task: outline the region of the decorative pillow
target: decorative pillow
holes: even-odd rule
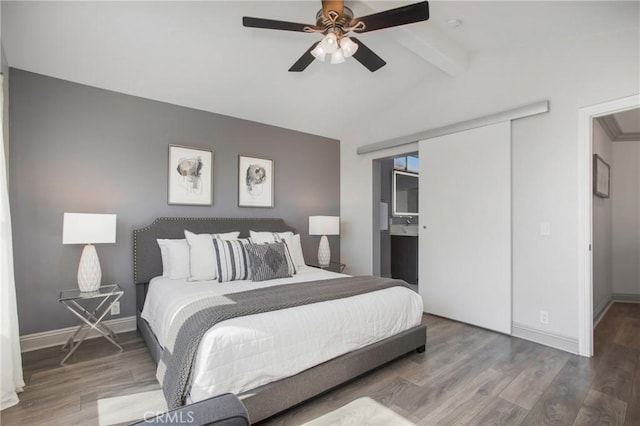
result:
[[[215,255],[215,263],[217,271],[218,282],[225,282],[237,280],[245,280],[250,279],[250,271],[245,247],[249,245],[249,241],[245,239],[230,240],[212,239]]]
[[[212,237],[217,239],[226,240],[234,240],[238,239],[240,232],[238,231],[233,231],[235,232],[221,233],[211,234]]]
[[[252,281],[262,281],[279,278],[291,277],[286,258],[286,243],[278,242],[267,244],[251,244],[246,247],[250,260]]]
[[[291,243],[287,242],[288,246],[290,250],[293,261],[297,269],[305,266],[306,264],[303,253],[301,245],[300,234],[296,234],[291,237]]]
[[[284,238],[288,236],[293,236],[293,232],[262,232],[250,231],[250,236],[252,243],[257,244],[263,244],[267,243],[280,242]]]
[[[215,253],[213,245],[213,239],[211,234],[195,234],[185,229],[184,233],[190,249],[190,276],[188,279],[191,281],[198,281],[213,280],[217,278],[217,270],[215,260]]]
[[[179,279],[188,278],[190,275],[190,261],[189,246],[186,239],[157,239],[157,243],[159,244],[162,257],[163,247],[165,253],[162,260],[163,262],[163,276],[167,276],[171,279]]]
[[[296,265],[293,259],[292,243],[293,233],[288,231],[286,232],[260,232],[250,231],[251,239],[252,243],[257,244],[267,244],[277,242],[285,242],[286,246],[287,263],[291,274],[293,275],[297,273]]]

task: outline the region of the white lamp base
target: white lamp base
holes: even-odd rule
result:
[[[81,257],[77,276],[79,288],[81,292],[90,292],[95,291],[100,287],[101,281],[101,270],[97,252],[94,245],[88,244],[84,248]]]
[[[327,236],[323,235],[320,241],[318,251],[318,264],[321,266],[325,266],[329,265],[331,257],[330,248]]]

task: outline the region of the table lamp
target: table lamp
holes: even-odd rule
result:
[[[340,235],[340,218],[337,216],[309,216],[309,235],[321,235],[318,251],[318,262],[320,266],[325,266],[329,265],[331,258],[330,248],[327,235]]]
[[[101,270],[97,252],[93,244],[112,243],[116,242],[116,214],[94,214],[72,213],[64,213],[63,224],[63,244],[85,244],[80,260],[77,277],[78,281],[78,285],[81,292],[90,292],[95,291],[101,286]]]

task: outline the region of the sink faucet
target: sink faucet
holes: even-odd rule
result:
[[[412,217],[410,216],[408,216],[406,220],[406,224],[409,225],[411,224],[411,221]]]

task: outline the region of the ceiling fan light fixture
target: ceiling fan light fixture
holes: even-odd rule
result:
[[[340,41],[340,48],[344,57],[346,58],[350,57],[356,52],[358,48],[358,44],[354,43],[349,37],[343,37]]]
[[[322,62],[324,62],[326,53],[324,49],[322,47],[322,43],[318,43],[314,49],[310,52],[316,59]]]
[[[353,11],[348,7],[344,5],[345,0],[321,0],[322,8],[316,13],[316,24],[308,24],[244,16],[242,22],[245,27],[254,28],[301,32],[322,35],[322,39],[316,42],[289,68],[289,72],[302,72],[316,59],[323,62],[328,61],[334,64],[345,62],[345,58],[353,57],[370,71],[374,72],[386,65],[385,61],[358,39],[355,35],[373,31],[425,21],[429,20],[429,2],[425,0],[360,17],[354,17]],[[462,22],[454,18],[450,25],[458,24]],[[345,36],[351,33],[355,36],[350,38]]]
[[[342,51],[339,49],[332,53],[331,57],[330,64],[339,64],[345,62],[345,58]]]

